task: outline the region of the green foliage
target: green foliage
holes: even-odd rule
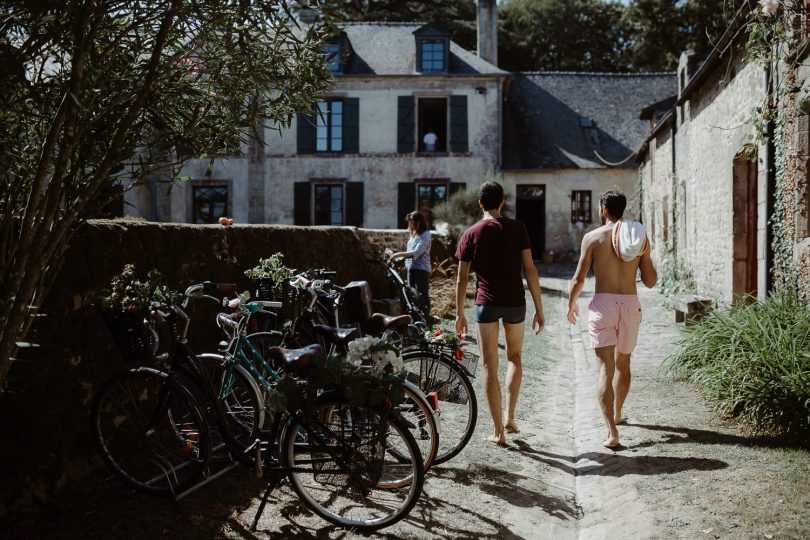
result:
[[[0,389],[4,381],[15,345],[26,331],[28,306],[40,304],[63,260],[61,256],[82,219],[99,212],[99,200],[143,182],[162,170],[174,175],[191,156],[241,153],[252,140],[262,140],[262,129],[288,126],[298,111],[308,111],[332,83],[320,49],[331,29],[320,27],[301,28],[292,20],[286,0],[224,2],[216,0],[145,2],[138,0],[111,2],[34,2],[18,0],[0,5],[0,132],[4,134],[0,152],[0,329]]]
[[[271,284],[272,298],[281,298],[283,282],[294,274],[292,269],[284,265],[283,260],[284,257],[282,252],[277,252],[266,258],[260,258],[258,264],[254,267],[245,271],[244,275],[250,279],[257,280],[268,280]]]
[[[762,302],[739,303],[727,311],[715,312],[690,328],[666,363],[668,370],[676,376],[684,377],[701,386],[705,394],[721,412],[749,423],[757,430],[796,433],[810,433],[810,306],[793,291],[785,291]]]
[[[668,248],[663,254],[661,266],[656,286],[661,293],[667,296],[671,296],[681,293],[693,292],[697,289],[691,272],[682,260],[678,259],[675,252],[672,248]]]
[[[517,71],[545,70],[564,71],[595,71],[610,72],[626,70],[625,52],[627,39],[626,30],[621,23],[625,7],[619,2],[599,0],[568,0],[564,2],[548,0],[511,0],[499,6],[499,65],[502,69]]]
[[[165,308],[180,301],[181,295],[166,286],[163,276],[155,269],[149,271],[145,279],[138,277],[134,264],[126,264],[120,274],[112,278],[109,289],[104,290],[97,298],[102,309],[123,313],[130,313],[143,312],[153,302],[157,303],[161,308]]]
[[[372,370],[354,365],[343,356],[324,356],[313,359],[314,365],[308,370],[305,383],[286,375],[267,397],[267,404],[275,413],[286,410],[293,411],[315,412],[311,408],[320,393],[326,390],[339,390],[352,406],[382,409],[400,404],[404,398],[404,388],[405,372],[394,373],[390,367],[380,371]]]
[[[448,226],[448,233],[452,236],[457,238],[466,229],[480,219],[482,214],[478,200],[478,192],[474,189],[461,189],[452,194],[444,201],[436,205],[432,210],[434,223],[446,223]]]

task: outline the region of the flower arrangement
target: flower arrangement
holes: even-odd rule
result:
[[[371,367],[373,373],[379,375],[387,373],[398,373],[404,369],[404,363],[397,349],[387,344],[378,338],[368,336],[355,339],[348,344],[348,354],[346,359],[352,366],[359,367]]]
[[[280,298],[282,293],[282,285],[284,281],[292,276],[294,272],[291,268],[285,266],[283,260],[284,256],[281,252],[277,252],[266,258],[260,258],[258,264],[244,272],[245,276],[260,283],[260,290],[262,286],[260,282],[266,282],[269,286],[269,291],[262,291],[264,294],[268,293],[274,298]]]
[[[179,301],[180,295],[166,286],[163,276],[156,270],[150,270],[145,279],[137,276],[135,266],[131,264],[125,264],[121,273],[112,278],[109,288],[102,291],[98,298],[101,309],[108,312],[129,313],[138,313],[144,311],[152,302],[156,302],[165,307]]]
[[[464,353],[460,343],[460,336],[456,334],[455,330],[450,329],[442,326],[437,326],[432,330],[427,332],[425,336],[428,342],[445,347],[453,352],[454,356],[457,360],[462,360]]]

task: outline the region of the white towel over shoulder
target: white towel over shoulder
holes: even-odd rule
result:
[[[647,240],[644,226],[639,222],[628,220],[619,220],[613,225],[612,242],[614,250],[619,257],[628,262],[642,255],[647,248]]]

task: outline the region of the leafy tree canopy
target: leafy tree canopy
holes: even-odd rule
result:
[[[39,306],[60,263],[65,246],[93,203],[111,185],[127,189],[161,168],[181,164],[174,149],[181,146],[187,155],[241,152],[263,122],[273,126],[289,125],[296,111],[308,110],[331,83],[321,54],[324,30],[298,28],[285,1],[143,0],[13,0],[0,3],[0,130],[4,135],[0,151],[0,365],[0,392],[17,342],[27,332],[29,306]]]
[[[498,3],[499,33],[499,66],[509,71],[561,70],[618,72],[637,71],[671,71],[675,69],[681,52],[688,48],[700,52],[709,49],[721,36],[742,0],[632,0],[625,2],[614,0],[504,0]],[[335,0],[331,14],[335,21],[417,21],[434,22],[450,31],[453,40],[471,51],[476,49],[476,3],[472,0]]]

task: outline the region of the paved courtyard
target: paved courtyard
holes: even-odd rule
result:
[[[567,299],[564,292],[572,269],[540,267],[547,328],[538,338],[527,328],[524,378],[517,417],[522,433],[508,437],[508,447],[499,447],[484,440],[492,427],[479,377],[476,381],[479,400],[478,428],[470,444],[458,458],[429,472],[422,499],[406,520],[374,536],[380,538],[563,538],[809,538],[810,530],[810,458],[806,451],[787,447],[769,439],[746,435],[712,415],[692,386],[667,378],[660,368],[681,332],[660,294],[645,289],[640,292],[644,321],[633,365],[633,384],[626,406],[628,425],[620,427],[623,448],[615,453],[600,446],[605,433],[595,396],[595,359],[589,346],[585,321],[573,328],[566,320]],[[131,494],[112,481],[101,479],[68,491],[43,512],[25,516],[0,532],[14,538],[347,538],[358,535],[336,529],[308,513],[285,486],[267,509],[256,534],[247,530],[263,488],[247,471],[236,470],[177,503]],[[594,283],[590,279],[581,298],[581,312],[585,314]]]

